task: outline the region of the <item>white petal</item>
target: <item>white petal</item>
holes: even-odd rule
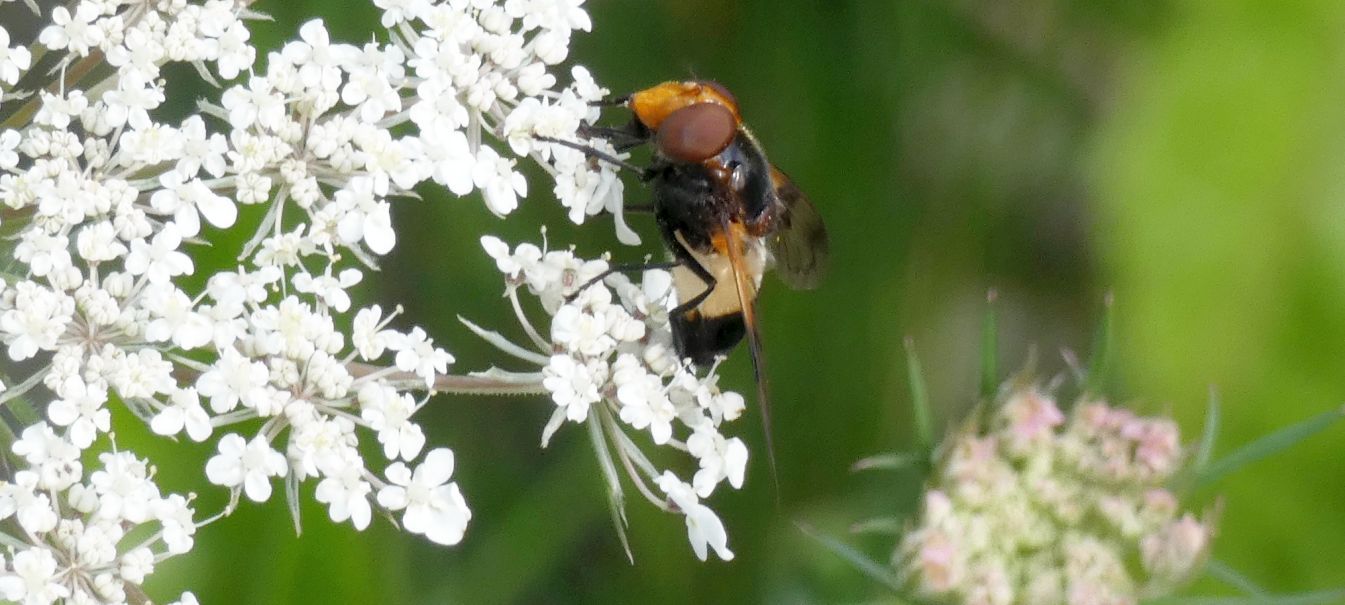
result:
[[[370,214],[364,226],[364,240],[372,252],[382,255],[391,251],[395,244],[396,234],[392,226],[387,202],[382,202],[374,213]]]
[[[244,490],[248,498],[256,502],[263,502],[269,499],[272,491],[272,486],[267,476],[258,472],[248,472],[244,479]]]
[[[406,486],[410,484],[412,480],[412,472],[406,465],[400,462],[396,462],[388,467],[385,471],[385,474],[391,483],[401,486]]]
[[[201,213],[210,224],[218,228],[229,228],[235,223],[237,216],[237,209],[233,202],[227,198],[207,192],[198,201],[198,207]]]
[[[174,343],[184,349],[193,349],[209,343],[213,338],[213,325],[206,317],[198,313],[190,313],[187,320],[181,325],[173,335]]]
[[[741,439],[735,437],[727,442],[724,458],[725,471],[732,486],[736,489],[741,488],[743,484],[748,456],[748,451]]]
[[[184,415],[181,409],[176,407],[170,407],[163,410],[152,419],[150,425],[153,432],[160,435],[167,436],[171,436],[180,431],[183,426]]]
[[[405,488],[397,486],[390,486],[380,489],[377,495],[377,499],[380,505],[390,510],[399,510],[406,507],[407,501]]]
[[[497,237],[489,235],[480,237],[480,242],[483,248],[489,256],[495,259],[507,259],[509,256],[509,247],[504,241]]]
[[[179,229],[180,234],[186,237],[193,237],[199,234],[200,228],[200,222],[197,209],[189,204],[184,204],[175,211],[173,222]]]
[[[454,468],[454,457],[452,451],[446,448],[436,448],[428,453],[423,463],[417,470],[416,479],[436,486],[444,484],[451,478]]]
[[[78,417],[78,411],[75,405],[68,401],[64,400],[56,400],[51,403],[48,408],[48,416],[51,421],[60,426],[67,426],[73,423]]]
[[[350,518],[354,527],[358,530],[363,530],[369,526],[371,519],[371,507],[366,497],[362,497],[350,503]]]
[[[359,212],[352,212],[345,215],[339,222],[337,226],[337,232],[342,241],[347,244],[352,244],[361,240],[364,232],[363,223],[364,218]]]
[[[211,483],[227,487],[234,487],[242,482],[242,468],[236,459],[229,459],[219,455],[208,460],[206,470],[207,478]]]
[[[710,546],[723,561],[733,560],[734,555],[727,547],[727,535],[722,522],[712,510],[705,506],[699,504],[686,511],[687,516],[686,520],[689,538],[693,548],[699,559],[703,561],[707,559],[706,545]]]

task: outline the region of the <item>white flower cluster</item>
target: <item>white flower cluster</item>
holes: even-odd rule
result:
[[[620,182],[610,167],[596,166],[574,150],[538,150],[527,142],[532,133],[571,138],[581,121],[597,118],[590,102],[606,94],[581,67],[572,70],[572,85],[559,89],[550,67],[566,58],[571,32],[591,27],[580,0],[379,0],[386,39],[355,45],[333,42],[321,21],[310,21],[254,74],[257,52],[249,43],[247,0],[84,0],[53,8],[38,40],[56,66],[39,90],[14,90],[33,63],[29,49],[10,47],[9,33],[0,26],[0,99],[29,109],[27,121],[0,131],[0,216],[14,259],[0,279],[0,342],[4,344],[1,404],[29,406],[47,420],[26,428],[14,449],[25,469],[0,485],[0,515],[18,515],[23,534],[0,536],[9,547],[0,594],[34,604],[94,593],[93,601],[121,602],[120,581],[137,584],[161,557],[190,549],[191,511],[180,496],[161,497],[145,462],[116,453],[84,484],[78,463],[82,450],[101,447],[112,428],[109,405],[123,404],[160,435],[217,442],[204,476],[232,493],[227,515],[240,498],[267,501],[277,477],[286,482],[297,523],[297,482],[312,480],[332,519],[365,529],[375,508],[399,513],[403,528],[445,545],[460,541],[471,514],[452,476],[454,459],[449,449],[426,449],[426,436],[412,417],[433,392],[454,359],[419,328],[398,331],[380,306],[353,308],[349,292],[396,242],[389,201],[431,181],[461,196],[477,190],[498,215],[512,211],[528,187],[512,156],[533,155],[554,177],[557,194],[576,220],[620,205]],[[171,88],[160,69],[169,62],[192,63],[204,80],[221,88],[217,103],[201,101],[202,113],[172,124],[158,117]],[[205,271],[186,251],[229,230],[245,230],[235,266]],[[131,524],[159,522],[159,537],[118,554],[119,539]],[[385,463],[380,475],[360,448],[362,434],[376,435]],[[57,585],[42,581],[48,571],[62,578]]]
[[[1209,549],[1214,528],[1191,514],[1181,512],[1176,496],[1164,486],[1184,464],[1176,424],[1165,418],[1143,418],[1100,401],[1081,399],[1066,418],[1051,397],[1031,387],[1012,391],[991,412],[987,423],[977,419],[943,445],[933,484],[925,494],[923,513],[896,550],[894,562],[919,595],[943,602],[970,605],[1133,605],[1143,598],[1167,594],[1201,568]]]
[[[163,495],[153,479],[153,466],[129,452],[106,452],[98,455],[98,466],[85,476],[80,450],[45,422],[29,426],[14,443],[11,451],[28,466],[0,485],[0,519],[9,520],[18,531],[3,538],[10,553],[0,578],[0,598],[19,603],[119,603],[128,601],[128,588],[133,592],[163,559],[191,551],[197,526],[188,498],[178,494]]]
[[[722,423],[740,418],[746,405],[741,394],[719,390],[714,370],[701,378],[674,352],[667,311],[676,304],[669,272],[648,270],[638,284],[618,272],[603,277],[609,266],[605,260],[583,260],[570,251],[549,251],[525,242],[512,249],[498,238],[487,236],[481,242],[506,278],[506,295],[513,301],[520,322],[530,338],[532,349],[513,344],[476,327],[477,332],[520,359],[540,367],[540,373],[511,373],[517,380],[539,379],[557,407],[542,432],[543,447],[566,421],[588,423],[600,461],[609,468],[608,479],[617,507],[621,499],[615,468],[619,463],[642,494],[659,508],[685,515],[690,542],[699,559],[707,558],[707,545],[723,560],[732,559],[723,523],[700,499],[709,497],[722,482],[741,488],[749,452],[741,439],[721,434]],[[659,471],[626,431],[646,432],[652,444],[683,452],[695,460],[697,469],[689,483],[668,470]],[[538,299],[551,320],[549,337],[542,337],[523,312],[517,293],[521,286]],[[658,497],[647,485],[654,482],[666,496]]]

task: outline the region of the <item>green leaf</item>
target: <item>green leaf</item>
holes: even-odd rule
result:
[[[1221,561],[1212,559],[1207,562],[1205,571],[1210,576],[1251,596],[1265,596],[1267,592],[1250,579]]]
[[[1112,293],[1108,293],[1104,298],[1104,305],[1103,314],[1098,326],[1089,361],[1087,379],[1084,387],[1086,392],[1099,395],[1105,395],[1111,369],[1111,362],[1113,343],[1113,309],[1114,297]]]
[[[913,467],[920,463],[923,458],[922,454],[912,453],[887,453],[863,458],[853,464],[850,470],[854,472],[873,470],[895,471]]]
[[[1341,418],[1344,410],[1337,408],[1317,415],[1262,437],[1242,447],[1225,457],[1209,464],[1198,470],[1192,481],[1191,489],[1200,489],[1213,483],[1225,476],[1246,466],[1282,451],[1329,427]]]
[[[898,536],[902,534],[903,530],[903,524],[902,519],[895,517],[879,517],[856,522],[850,526],[849,531],[853,534],[874,534],[892,536]]]
[[[998,387],[998,337],[996,304],[998,294],[994,288],[987,291],[987,304],[983,322],[981,361],[981,369],[980,392],[981,397],[988,400],[994,396]]]
[[[905,341],[909,387],[912,401],[913,418],[915,423],[917,443],[921,449],[926,451],[933,447],[933,423],[923,371],[914,349],[914,340],[908,336]]]
[[[1220,412],[1220,403],[1218,394],[1213,385],[1210,389],[1204,425],[1194,461],[1195,468],[1200,469],[1206,467],[1211,459],[1221,419]]]
[[[1345,597],[1345,589],[1330,590],[1290,595],[1261,595],[1230,597],[1171,597],[1144,601],[1144,605],[1323,605],[1340,603]]]
[[[904,594],[905,590],[901,582],[888,566],[874,561],[853,547],[830,536],[820,533],[807,524],[800,522],[795,522],[796,527],[807,536],[816,541],[838,556],[850,563],[859,571],[871,579],[880,583],[898,594]]]

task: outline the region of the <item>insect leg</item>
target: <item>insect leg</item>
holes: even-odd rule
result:
[[[583,152],[587,156],[594,157],[612,164],[641,174],[646,174],[647,170],[625,160],[618,158],[591,146],[576,142],[559,139],[543,135],[535,135],[533,138],[538,141],[556,144]]]
[[[627,94],[613,97],[609,97],[589,102],[589,106],[614,106],[627,104],[630,99],[631,95]]]
[[[585,155],[605,161],[622,168],[636,172],[642,182],[650,181],[655,174],[652,167],[642,168],[632,163],[585,144],[564,140],[542,135],[537,135],[533,138],[539,141],[556,144],[583,152]]]
[[[703,281],[706,287],[702,292],[678,305],[670,311],[670,315],[680,315],[695,308],[713,292],[718,281],[695,257],[685,246],[682,242],[676,239],[672,239],[670,249],[676,261],[676,265],[684,266],[697,277]]]
[[[601,138],[610,142],[619,151],[624,152],[644,144],[650,139],[647,134],[636,133],[626,128],[617,128],[581,125],[576,133],[584,138],[592,137]]]
[[[606,270],[581,285],[571,294],[566,297],[566,302],[571,302],[582,292],[593,285],[616,273],[629,273],[653,269],[671,269],[682,264],[680,261],[667,261],[665,262],[625,263],[612,265]]]

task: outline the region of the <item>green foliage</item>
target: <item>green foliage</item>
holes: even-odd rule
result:
[[[1105,296],[1103,309],[1093,342],[1093,348],[1090,358],[1084,388],[1085,392],[1092,393],[1104,396],[1108,393],[1108,387],[1112,363],[1114,335],[1114,301],[1110,293]]]
[[[871,580],[889,589],[898,594],[903,594],[905,590],[895,572],[891,567],[869,559],[867,555],[850,546],[844,542],[819,532],[804,524],[798,524],[800,530],[826,548],[849,563]]]
[[[1117,358],[1125,360],[1125,386],[1130,392],[1170,404],[1184,426],[1197,426],[1203,391],[1212,383],[1222,395],[1221,443],[1246,443],[1271,429],[1338,404],[1345,395],[1345,236],[1345,182],[1340,168],[1345,157],[1345,56],[1340,53],[1345,6],[1337,2],[1265,2],[1235,1],[1177,3],[1178,17],[1128,57],[1109,116],[1097,133],[1092,171],[1097,188],[1095,233],[1109,279],[1125,309],[1117,325]],[[1338,535],[1345,535],[1345,501],[1345,459],[1338,431],[1278,454],[1273,463],[1249,467],[1219,484],[1226,506],[1216,553],[1278,593],[1345,584]]]
[[[927,452],[934,446],[934,437],[933,419],[930,407],[930,402],[922,368],[916,353],[914,342],[907,338],[906,344],[907,372],[916,442],[917,447],[923,452]]]
[[[1311,436],[1331,426],[1345,415],[1345,410],[1333,409],[1276,431],[1243,446],[1221,459],[1195,467],[1196,473],[1191,482],[1191,490],[1209,487],[1229,474],[1237,471],[1253,463],[1277,454],[1298,445]]]
[[[1333,425],[1345,415],[1345,408],[1329,410],[1277,430],[1252,441],[1217,460],[1211,460],[1220,422],[1220,409],[1217,397],[1211,392],[1204,429],[1188,468],[1174,479],[1174,491],[1179,495],[1210,487],[1252,464],[1293,448]],[[1223,605],[1255,604],[1276,605],[1330,603],[1345,595],[1345,590],[1330,590],[1289,595],[1271,595],[1246,576],[1219,560],[1210,560],[1202,567],[1194,567],[1193,575],[1202,575],[1237,589],[1246,594],[1242,597],[1164,597],[1145,600],[1146,605]],[[844,541],[820,532],[804,523],[797,523],[800,531],[875,583],[891,591],[901,603],[915,598],[897,570]],[[928,469],[916,464],[928,459],[919,455],[892,453],[863,458],[851,470],[922,471],[922,480],[930,480],[924,474]],[[880,517],[853,524],[850,528],[851,535],[874,534],[889,536],[905,551],[903,536],[905,529],[900,520],[894,517]],[[911,395],[918,420],[923,415],[919,408],[928,408],[928,396],[923,389],[922,373],[915,359],[912,345],[907,342],[911,379],[913,386]],[[1109,326],[1112,320],[1109,303],[1104,325]],[[1095,360],[1087,380],[1094,376],[1099,365]],[[1031,381],[1031,377],[1018,377],[1010,380],[1011,385],[1018,381]],[[1100,338],[1108,338],[1109,327],[1099,331]],[[1095,350],[1106,350],[1107,344],[1095,346]],[[1086,388],[1084,396],[1098,391]],[[1217,529],[1217,511],[1213,521]],[[981,413],[979,407],[972,416]]]
[[[983,322],[981,352],[980,398],[987,401],[993,397],[1000,382],[998,371],[998,326],[996,308],[997,292],[993,289],[988,292]]]
[[[763,455],[756,455],[743,491],[714,494],[738,558],[730,564],[696,562],[679,519],[633,506],[628,524],[634,568],[612,529],[601,479],[583,430],[562,430],[546,452],[536,446],[549,406],[538,399],[437,398],[423,412],[431,443],[455,448],[460,482],[475,514],[463,545],[449,550],[404,537],[379,518],[367,533],[329,524],[321,507],[305,507],[305,534],[296,539],[282,503],[253,507],[200,532],[198,550],[167,566],[154,589],[195,587],[204,602],[468,602],[643,603],[860,601],[882,592],[811,541],[793,541],[790,520],[842,520],[908,513],[919,485],[907,473],[850,475],[847,466],[876,450],[914,450],[909,427],[926,443],[935,433],[932,418],[959,418],[983,393],[988,372],[1022,366],[1030,344],[1048,355],[1093,344],[1102,292],[1112,290],[1124,307],[1107,340],[1119,362],[1090,365],[1113,395],[1137,395],[1199,427],[1207,384],[1223,392],[1220,443],[1242,443],[1345,399],[1345,54],[1345,3],[1330,1],[1191,0],[815,2],[804,0],[593,2],[594,33],[575,39],[573,57],[617,93],[692,74],[718,79],[734,90],[771,157],[816,201],[832,236],[834,271],[819,291],[794,294],[769,277],[761,297],[782,489],[777,510]],[[532,197],[506,222],[491,217],[479,203],[425,190],[426,200],[397,205],[398,248],[379,275],[369,275],[370,297],[397,303],[455,353],[462,369],[482,369],[502,359],[452,318],[498,316],[500,282],[476,241],[481,232],[537,241],[537,224],[548,222],[550,241],[640,258],[658,248],[616,249],[607,220],[569,227],[540,179],[532,180]],[[1226,506],[1215,553],[1277,593],[1345,584],[1345,444],[1336,430],[1220,481]],[[271,1],[256,5],[277,18],[255,37],[279,41],[319,14],[347,41],[367,40],[373,12],[315,0]],[[948,408],[896,408],[909,385],[900,333],[920,342],[926,384]],[[976,332],[988,285],[1001,294],[989,319],[1002,360],[978,355]],[[184,489],[199,480],[207,451],[159,464]],[[740,354],[726,364],[723,384],[751,392],[750,364]],[[120,421],[117,438],[140,451],[158,442],[167,454],[181,446],[127,433]],[[762,435],[743,422],[753,453],[764,451]],[[854,547],[883,561],[881,541]],[[643,189],[631,182],[627,199],[642,203]],[[635,223],[651,243],[653,225]]]
[[[1144,605],[1327,605],[1341,602],[1345,597],[1345,590],[1331,590],[1291,595],[1230,597],[1203,597],[1171,598],[1146,601]]]
[[[1217,391],[1211,388],[1210,394],[1200,441],[1198,443],[1194,459],[1194,468],[1203,468],[1208,465],[1213,455],[1214,448],[1216,444],[1221,420],[1221,409]]]

